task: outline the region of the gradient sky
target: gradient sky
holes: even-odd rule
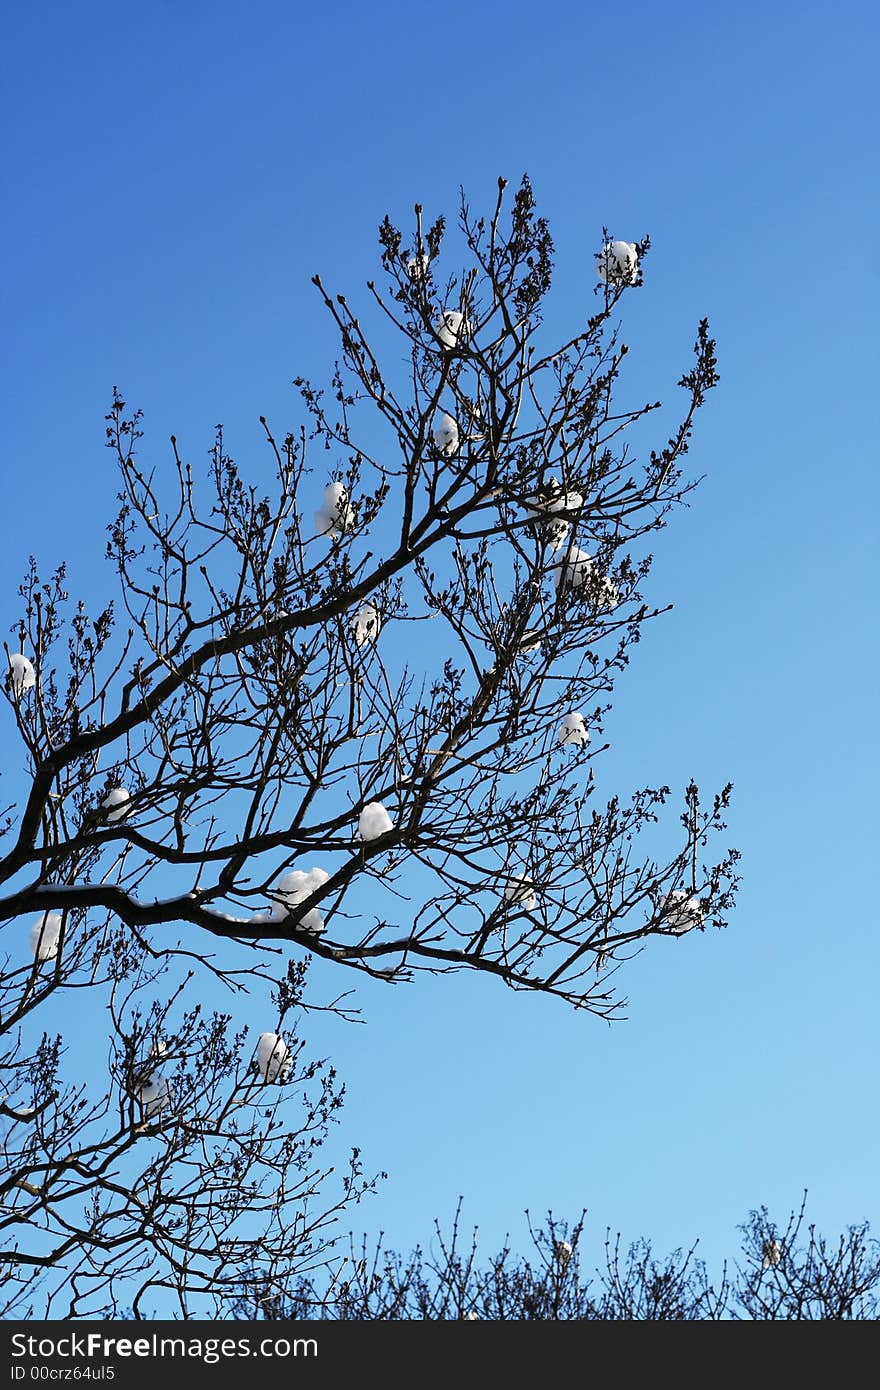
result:
[[[462,977],[360,991],[366,1027],[319,1022],[315,1036],[349,1086],[339,1137],[392,1177],[354,1223],[406,1247],[451,1214],[459,1193],[489,1243],[523,1232],[522,1211],[590,1212],[590,1232],[651,1233],[664,1248],[700,1235],[710,1259],[730,1250],[747,1209],[764,1201],[780,1214],[809,1187],[811,1213],[824,1229],[880,1215],[878,1188],[876,859],[878,212],[875,154],[878,11],[866,3],[600,4],[291,5],[274,0],[63,5],[7,8],[3,31],[2,313],[0,627],[14,622],[16,586],[30,551],[47,567],[66,556],[74,592],[99,593],[111,582],[100,556],[116,489],[102,425],[113,383],[146,412],[147,447],[159,462],[171,431],[198,460],[222,419],[231,453],[260,476],[259,414],[283,431],[301,418],[291,378],[328,367],[334,348],[310,275],[365,303],[364,282],[377,265],[375,229],[385,212],[405,223],[414,202],[454,215],[461,184],[475,206],[490,204],[497,176],[529,174],[556,241],[559,271],[549,318],[590,311],[600,233],[654,239],[644,287],[625,307],[634,396],[669,398],[688,359],[697,319],[710,315],[723,382],[699,420],[690,466],[707,480],[657,542],[651,594],[676,608],[647,631],[617,692],[609,766],[624,793],[640,785],[735,782],[729,841],[743,849],[744,888],[728,931],[653,943],[625,975],[629,1019],[612,1027],[547,1000],[506,993],[490,981]]]

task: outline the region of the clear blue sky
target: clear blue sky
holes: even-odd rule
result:
[[[655,246],[626,327],[640,393],[665,396],[686,363],[697,318],[710,314],[723,381],[699,423],[692,466],[708,480],[658,543],[653,594],[676,605],[636,650],[609,726],[621,790],[664,781],[737,784],[729,840],[743,848],[744,889],[729,931],[655,944],[628,971],[629,1021],[614,1027],[465,977],[362,993],[367,1027],[322,1026],[319,1037],[350,1087],[341,1135],[392,1178],[360,1220],[406,1246],[450,1214],[460,1192],[489,1242],[521,1229],[522,1208],[577,1214],[668,1245],[702,1235],[709,1256],[731,1249],[736,1221],[760,1201],[781,1212],[806,1185],[820,1227],[880,1216],[877,1087],[876,741],[877,321],[876,77],[880,20],[870,4],[593,4],[297,5],[274,2],[51,3],[7,8],[3,47],[2,383],[0,428],[5,536],[0,562],[0,627],[15,618],[14,591],[29,550],[46,566],[66,555],[75,591],[96,592],[115,481],[101,438],[112,383],[145,409],[151,449],[174,431],[196,458],[222,419],[233,454],[260,469],[258,415],[282,430],[300,417],[291,378],[328,364],[333,346],[309,278],[315,270],[355,298],[375,265],[375,228],[386,210],[403,221],[415,200],[454,213],[460,183],[475,204],[492,199],[496,176],[528,173],[557,240],[559,309],[592,304],[593,258],[603,224],[629,240],[650,232]]]

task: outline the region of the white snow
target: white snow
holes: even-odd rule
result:
[[[664,899],[661,910],[671,932],[680,935],[703,925],[704,915],[698,899],[690,895],[684,890],[671,890]]]
[[[328,514],[333,515],[344,509],[347,504],[347,490],[341,481],[336,480],[326,485],[322,507]]]
[[[274,904],[272,907],[260,909],[253,914],[248,920],[249,925],[267,924],[284,920],[287,914],[280,904]]]
[[[447,349],[455,348],[459,343],[459,339],[466,340],[470,331],[470,326],[462,312],[455,310],[443,310],[437,331],[440,342]]]
[[[392,829],[394,824],[388,812],[382,803],[372,802],[364,806],[359,815],[358,829],[360,839],[364,841],[370,841],[378,838]]]
[[[554,1241],[554,1254],[558,1262],[563,1268],[567,1267],[573,1254],[573,1245],[567,1240],[562,1239]]]
[[[20,698],[22,694],[33,688],[36,682],[36,676],[34,667],[31,661],[22,653],[15,653],[8,656],[8,663],[9,667],[8,680],[15,698]]]
[[[293,1057],[282,1035],[272,1032],[265,1032],[260,1035],[256,1050],[256,1060],[259,1074],[265,1083],[283,1082],[288,1079],[293,1063]]]
[[[579,589],[587,582],[593,570],[593,562],[590,554],[576,545],[567,548],[553,564],[554,586],[557,592],[565,585],[573,589]]]
[[[318,866],[307,870],[292,870],[282,875],[272,893],[275,903],[266,915],[260,915],[257,920],[277,921],[282,920],[295,909],[329,880],[329,874]],[[297,923],[298,929],[309,934],[320,935],[325,929],[324,919],[317,907],[309,910]]]
[[[605,244],[597,259],[597,272],[600,280],[612,283],[633,284],[638,273],[638,254],[636,244],[618,240]]]
[[[556,547],[557,558],[552,567],[554,586],[557,592],[564,588],[578,590],[589,584],[595,572],[593,559],[588,552],[578,546]],[[604,611],[611,611],[620,603],[620,593],[608,576],[603,576],[595,586],[596,593],[595,602],[597,609]]]
[[[171,1104],[172,1095],[170,1086],[166,1078],[159,1073],[153,1073],[145,1078],[138,1087],[137,1097],[146,1119],[156,1118],[165,1108]]]
[[[782,1260],[783,1254],[782,1248],[778,1240],[774,1239],[763,1242],[762,1249],[762,1265],[764,1269],[776,1266],[780,1264]]]
[[[564,746],[584,746],[590,742],[590,735],[586,725],[585,716],[579,711],[570,711],[562,720],[558,729],[558,742]]]
[[[436,447],[444,454],[448,456],[454,455],[459,450],[459,432],[456,420],[447,411],[440,411],[437,415],[433,429],[433,436]]]
[[[35,960],[40,963],[56,958],[58,953],[58,946],[62,923],[62,915],[56,912],[48,912],[37,917],[31,928],[30,939],[31,950]]]
[[[584,496],[575,490],[564,488],[557,478],[551,477],[542,491],[528,498],[526,504],[527,514],[541,524],[541,528],[550,544],[557,550],[563,543],[570,529],[570,518],[577,516],[584,504]]]
[[[527,629],[523,633],[517,648],[517,657],[529,655],[541,649],[541,640],[536,629]]]
[[[372,602],[366,602],[361,606],[353,617],[351,626],[356,644],[359,648],[375,642],[381,628],[381,616],[377,607]]]
[[[329,874],[318,866],[308,870],[291,870],[282,875],[278,882],[276,890],[286,901],[299,902],[316,891],[329,881]]]
[[[604,576],[599,586],[599,593],[597,605],[601,610],[611,611],[620,604],[620,593],[616,586],[608,576]]]
[[[422,251],[421,253],[417,253],[410,257],[406,264],[406,269],[408,277],[414,281],[418,281],[422,280],[427,276],[429,263],[429,257],[426,251]]]
[[[352,528],[354,520],[346,488],[341,482],[335,481],[326,486],[321,507],[315,514],[315,525],[317,533],[335,539]]]
[[[534,911],[537,904],[537,895],[533,882],[529,879],[519,876],[509,878],[504,891],[504,898],[508,902],[521,907],[528,912]]]
[[[249,919],[243,918],[236,914],[228,913],[212,907],[206,904],[201,904],[201,911],[222,921],[244,925],[248,923]],[[198,895],[190,894],[189,896],[193,897]]]
[[[120,821],[127,813],[127,804],[130,800],[130,792],[123,786],[117,786],[110,789],[101,803],[101,808],[107,812],[106,819],[113,823]]]

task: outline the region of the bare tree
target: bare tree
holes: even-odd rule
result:
[[[286,948],[395,983],[422,971],[479,970],[514,988],[547,992],[607,1019],[620,1009],[610,978],[646,941],[724,925],[736,883],[736,851],[704,863],[709,837],[723,830],[730,787],[704,801],[691,781],[676,825],[661,818],[668,786],[599,797],[596,774],[610,694],[644,623],[661,611],[641,593],[651,565],[646,543],[695,484],[682,471],[696,412],[717,379],[713,340],[701,322],[681,414],[663,446],[651,447],[644,431],[658,405],[617,402],[625,354],[616,315],[624,295],[636,292],[649,242],[603,244],[594,313],[574,316],[563,341],[548,342],[541,310],[551,283],[553,244],[525,178],[509,205],[502,180],[492,215],[476,219],[462,201],[459,250],[448,253],[443,218],[426,229],[419,207],[408,243],[386,218],[380,230],[382,283],[368,283],[372,338],[347,300],[314,282],[339,335],[340,355],[327,390],[299,378],[303,423],[279,441],[263,419],[268,468],[250,481],[229,455],[219,427],[205,482],[174,440],[164,462],[145,460],[141,416],[114,393],[106,438],[119,469],[119,508],[106,547],[119,581],[117,601],[94,617],[67,599],[63,567],[44,581],[32,561],[7,656],[8,729],[17,731],[24,774],[11,789],[0,868],[0,920],[58,918],[54,964],[15,968],[21,937],[10,936],[5,1069],[28,1078],[36,1043],[15,1030],[25,1015],[48,1032],[36,1071],[53,1079],[60,1055],[47,1009],[70,989],[103,985],[111,994],[117,1099],[146,1060],[132,1001],[143,987],[149,1031],[170,992],[182,1009],[206,971],[238,990],[271,977],[281,991],[279,1016],[290,1006]],[[28,1141],[12,1166],[14,1199],[33,1186],[31,1219],[60,1220],[54,1175],[60,1151],[44,1120],[29,1118]],[[224,1046],[191,1011],[172,1030],[180,1093],[202,1095],[200,1049]],[[119,1100],[124,1135],[62,1149],[84,1182],[138,1127]],[[193,1121],[162,1129],[161,1143],[197,1141],[231,1102],[207,1091]],[[46,1103],[66,1145],[79,1132],[67,1122],[78,1093],[49,1080]]]
[[[349,1204],[368,1190],[357,1150],[333,1187],[319,1151],[343,1096],[332,1068],[306,1058],[301,1038],[272,1032],[247,1045],[244,1030],[233,1031],[230,1016],[183,1004],[194,980],[140,945],[127,928],[97,927],[67,919],[65,956],[15,969],[8,961],[0,979],[0,1065],[5,1087],[0,1106],[0,1316],[42,1315],[47,1317],[152,1316],[157,1308],[186,1317],[216,1314],[247,1287],[278,1298],[295,1277],[321,1265],[333,1243],[330,1228]],[[84,1004],[91,1029],[109,1024],[109,1057],[84,1075],[80,1009]],[[276,995],[280,1028],[303,1012],[300,997],[304,967],[297,968]],[[58,1014],[67,995],[63,1020],[74,1036],[72,1047],[45,1033],[28,1044],[28,1017]]]
[[[779,1229],[764,1208],[752,1212],[743,1227],[740,1255],[712,1281],[695,1245],[658,1257],[644,1238],[624,1248],[619,1235],[606,1234],[604,1263],[597,1271],[585,1271],[580,1251],[586,1213],[572,1225],[549,1218],[537,1227],[526,1214],[532,1249],[525,1257],[514,1253],[508,1240],[499,1252],[481,1263],[476,1233],[462,1238],[459,1208],[448,1236],[437,1225],[430,1252],[419,1247],[406,1258],[381,1246],[356,1245],[325,1281],[303,1280],[290,1300],[251,1295],[237,1304],[236,1315],[279,1322],[311,1317],[339,1320],[484,1320],[502,1321],[623,1320],[830,1320],[875,1319],[880,1311],[880,1244],[870,1236],[867,1223],[851,1227],[830,1242],[805,1221],[805,1201]]]

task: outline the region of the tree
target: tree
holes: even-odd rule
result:
[[[328,1227],[369,1188],[356,1150],[334,1194],[319,1151],[343,1095],[332,1068],[306,1057],[302,1040],[269,1033],[261,1036],[254,1061],[243,1030],[233,1030],[230,1016],[182,1005],[193,984],[192,974],[177,978],[162,954],[139,943],[128,929],[67,917],[61,954],[46,969],[5,966],[0,984],[3,1041],[0,1060],[5,1088],[0,1104],[0,1317],[39,1315],[48,1317],[153,1316],[157,1307],[186,1317],[216,1315],[244,1290],[258,1288],[265,1297],[279,1296],[297,1276],[320,1265],[332,1243]],[[83,989],[96,1023],[105,1009],[110,1026],[108,1065],[87,1078],[75,1067],[82,1051],[74,1046],[74,1076],[65,1075],[66,1052],[61,1035],[43,1034],[31,1050],[26,1043],[29,1014],[46,1018],[66,994]],[[280,1020],[305,1012],[300,996],[304,971],[301,967],[275,995]]]
[[[527,1217],[532,1250],[526,1257],[514,1254],[508,1240],[497,1254],[480,1263],[476,1230],[468,1241],[460,1232],[460,1206],[448,1237],[437,1225],[432,1254],[419,1247],[406,1257],[379,1246],[355,1245],[327,1281],[302,1280],[292,1300],[261,1300],[253,1295],[238,1305],[237,1314],[276,1322],[315,1317],[342,1320],[493,1320],[497,1321],[628,1320],[829,1320],[875,1319],[880,1311],[880,1246],[864,1223],[847,1228],[836,1240],[829,1241],[805,1220],[805,1202],[778,1228],[764,1207],[751,1212],[743,1226],[740,1254],[713,1282],[694,1245],[659,1258],[644,1238],[625,1248],[620,1237],[606,1233],[603,1267],[585,1272],[579,1251],[586,1213],[572,1225],[549,1218],[538,1227]]]
[[[644,623],[661,611],[641,594],[651,563],[644,543],[695,485],[682,472],[696,413],[717,379],[714,343],[701,322],[679,422],[664,445],[632,456],[624,438],[659,406],[616,404],[625,351],[614,315],[639,282],[649,243],[606,242],[599,253],[596,311],[549,344],[542,316],[553,269],[553,243],[525,178],[508,207],[503,179],[490,217],[476,219],[461,201],[462,269],[440,275],[447,253],[443,218],[426,229],[418,206],[410,244],[387,218],[380,229],[382,284],[368,282],[377,327],[372,343],[347,300],[314,281],[339,335],[340,351],[328,391],[298,377],[304,421],[280,441],[261,418],[273,481],[249,481],[230,456],[218,427],[205,485],[173,437],[165,465],[143,461],[142,419],[115,390],[105,435],[119,472],[119,507],[106,544],[125,618],[68,604],[63,566],[45,581],[32,560],[7,661],[8,716],[19,737],[25,772],[6,814],[0,920],[32,916],[58,934],[50,961],[16,969],[21,937],[11,936],[3,1025],[10,1042],[3,1069],[36,1089],[35,1114],[51,1113],[62,1142],[32,1117],[6,1195],[34,1190],[25,1222],[62,1220],[58,1185],[23,1173],[99,1172],[122,1141],[112,1133],[88,1139],[63,1107],[50,1006],[74,988],[111,991],[116,1096],[130,1096],[153,1065],[167,997],[175,999],[173,1084],[196,1118],[179,1122],[193,1142],[227,1111],[217,1092],[201,1094],[204,1055],[223,1054],[218,1074],[229,1081],[235,1052],[190,1004],[206,974],[237,989],[274,979],[278,1020],[302,1003],[300,962],[312,957],[394,983],[420,972],[482,971],[513,988],[546,992],[607,1019],[620,1011],[609,978],[648,939],[724,925],[736,884],[736,851],[704,864],[709,837],[723,831],[729,786],[704,803],[693,781],[686,788],[678,832],[660,821],[668,786],[599,799],[594,771],[610,694]],[[76,1227],[98,1269],[103,1261],[99,1218]],[[126,1150],[138,1124],[118,1099]],[[39,1047],[18,1030],[24,1019],[47,1030]],[[16,1268],[47,1255],[15,1250]],[[22,1125],[21,1110],[6,1105],[6,1120]],[[247,1155],[264,1153],[252,1130]]]

